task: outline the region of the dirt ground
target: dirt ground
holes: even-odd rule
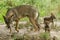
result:
[[[41,34],[39,33],[44,33],[45,32],[44,29],[44,24],[41,24],[41,28],[40,31],[36,31],[36,32],[30,30],[31,27],[25,28],[27,27],[24,27],[18,30],[20,31],[18,33],[16,32],[14,27],[10,27],[12,28],[12,33],[9,33],[9,29],[7,29],[5,24],[0,23],[0,40],[14,40],[16,38],[20,38],[22,36],[28,34],[26,35],[33,36],[39,36]],[[60,26],[60,21],[56,22],[54,22],[55,27],[56,25],[55,29],[51,29],[50,34],[51,38],[55,37],[54,36],[59,40],[60,38],[60,28],[59,30]],[[20,22],[20,24],[25,24],[27,22]]]

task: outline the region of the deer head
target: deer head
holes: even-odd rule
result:
[[[3,16],[5,22],[8,28],[10,28],[10,22],[7,18],[6,16]]]

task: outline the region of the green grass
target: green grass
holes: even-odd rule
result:
[[[0,22],[4,22],[3,15],[5,15],[7,10],[7,9],[3,7],[0,11]]]
[[[40,15],[42,17],[46,16],[47,15],[51,12],[55,10],[56,10],[55,5],[57,7],[57,4],[59,5],[58,7],[60,7],[60,2],[55,0],[55,1],[52,1],[52,3],[51,3],[51,1],[48,1],[48,0],[34,0],[34,2],[32,2],[32,0],[18,0],[17,2],[16,0],[13,0],[11,2],[13,6],[12,7],[16,6],[23,5],[23,4],[30,4],[30,5],[34,5],[37,8],[40,14]],[[5,0],[0,1],[0,22],[4,22],[2,15],[5,15],[6,14],[7,8],[10,8],[11,6],[9,6],[9,4],[5,3],[8,2],[9,3],[9,1],[6,0],[6,1]],[[30,20],[26,17],[21,19],[21,21]],[[57,15],[56,16],[60,17],[60,12],[57,12]],[[52,4],[50,5],[50,3]],[[58,11],[59,11],[59,8]],[[53,10],[53,9],[55,9]],[[57,3],[56,3],[57,2]],[[34,4],[33,3],[34,3]]]
[[[41,34],[40,35],[41,40],[46,40],[50,39],[50,33],[46,32]]]

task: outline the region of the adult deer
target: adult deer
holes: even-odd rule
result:
[[[10,28],[10,32],[11,32],[11,28],[10,25],[14,20],[16,23],[16,27],[15,28],[17,32],[19,32],[18,27],[19,18],[20,19],[25,17],[29,18],[30,22],[34,25],[35,29],[35,31],[39,30],[39,27],[40,29],[37,19],[38,21],[39,14],[36,8],[32,6],[28,5],[22,5],[12,8],[8,9],[7,14],[6,12],[6,16],[3,16],[4,20],[7,25],[8,28]]]

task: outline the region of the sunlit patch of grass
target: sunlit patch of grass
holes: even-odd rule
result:
[[[45,33],[41,33],[40,36],[41,40],[46,40],[50,39],[50,33],[46,32]]]
[[[29,18],[27,17],[23,17],[25,18],[21,18],[20,21],[29,21]]]
[[[3,24],[4,20],[3,17],[6,13],[7,9],[3,7],[0,11],[0,22],[2,22]]]

